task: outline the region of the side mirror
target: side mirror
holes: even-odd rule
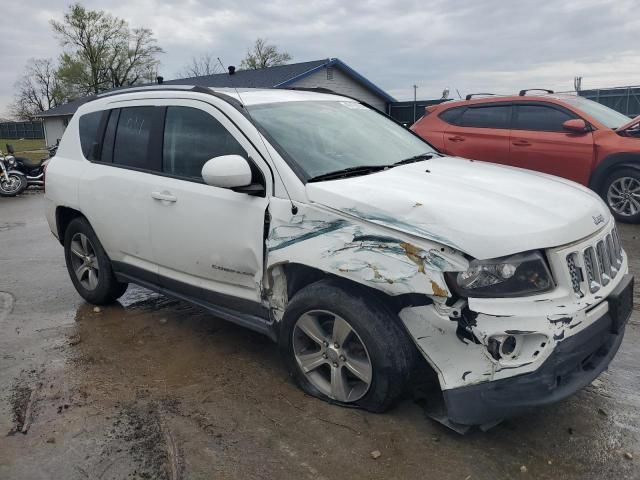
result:
[[[589,130],[588,126],[583,119],[572,119],[564,122],[563,124],[563,128],[568,131],[575,133],[584,133]]]
[[[212,186],[231,189],[241,187],[245,187],[251,185],[252,174],[250,166],[247,160],[239,155],[225,155],[223,156],[215,157],[207,161],[202,168],[202,176],[205,183]]]

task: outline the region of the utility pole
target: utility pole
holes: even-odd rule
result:
[[[414,84],[413,86],[414,92],[414,96],[413,115],[413,122],[414,124],[416,120],[417,106],[417,85]]]

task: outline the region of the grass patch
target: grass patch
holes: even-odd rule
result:
[[[7,153],[6,148],[6,143],[13,145],[15,151],[15,155],[30,158],[33,160],[39,160],[48,157],[48,152],[45,147],[45,139],[6,139],[0,138],[0,150],[5,154]]]

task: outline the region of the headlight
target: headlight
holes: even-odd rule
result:
[[[453,284],[453,289],[460,295],[466,297],[510,297],[536,294],[550,290],[554,287],[553,279],[543,255],[536,251],[488,260],[471,260],[468,270],[447,276]]]

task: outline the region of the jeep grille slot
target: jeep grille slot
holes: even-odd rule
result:
[[[590,292],[593,293],[600,289],[600,278],[599,273],[597,269],[596,256],[593,247],[589,247],[583,252],[585,266],[587,277],[588,284]]]
[[[582,291],[581,286],[583,279],[583,275],[581,270],[578,266],[576,261],[577,257],[577,253],[572,253],[567,256],[567,265],[569,269],[570,276],[573,290],[580,298],[584,296],[584,294]]]
[[[598,241],[596,248],[597,256],[599,272],[601,277],[602,285],[605,286],[610,282],[611,276],[609,256],[605,249],[605,245],[604,241]]]

